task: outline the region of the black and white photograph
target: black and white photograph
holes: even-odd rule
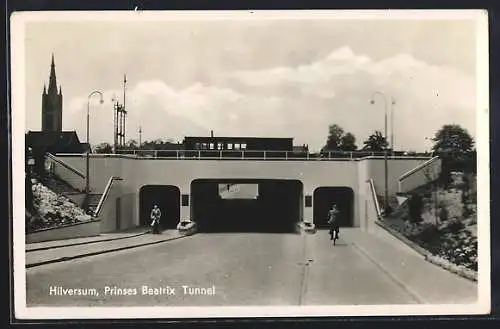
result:
[[[443,315],[487,314],[490,310],[490,278],[488,24],[486,10],[257,11],[16,12],[11,16],[12,128],[14,288],[15,316],[20,319],[86,319]]]

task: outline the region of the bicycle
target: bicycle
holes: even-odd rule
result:
[[[335,247],[336,243],[336,239],[337,241],[339,237],[339,229],[338,225],[335,225],[335,226],[331,228],[329,234],[330,232],[331,240],[333,240],[333,244]]]

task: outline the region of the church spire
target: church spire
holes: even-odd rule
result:
[[[57,84],[55,68],[54,54],[52,52],[52,58],[50,75],[49,82],[48,93],[54,92],[52,93],[57,94]]]

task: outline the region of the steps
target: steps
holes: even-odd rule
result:
[[[388,197],[388,205],[393,209],[395,209],[399,207],[399,203],[397,197],[394,195]],[[385,197],[382,195],[377,195],[377,199],[382,210],[384,207],[385,201]]]
[[[55,193],[70,199],[71,200],[83,209],[90,215],[94,215],[94,211],[95,211],[98,205],[102,195],[102,193],[90,193],[86,195],[85,191],[80,191],[71,186],[71,185],[59,177],[50,172],[46,171],[43,179],[41,180],[45,186]],[[35,174],[33,178],[40,180],[40,178]]]
[[[398,195],[391,195],[393,196],[389,196],[388,203],[388,204],[392,211],[386,216],[382,216],[388,218],[392,218],[396,216],[400,216],[402,214],[407,211],[407,203],[406,201],[402,203],[398,200]],[[382,212],[383,212],[384,206],[384,196],[382,196],[378,195],[377,198]]]
[[[394,194],[393,196],[389,196],[389,202],[388,202],[390,207],[394,210],[396,210],[400,205],[398,200],[396,196]]]
[[[94,213],[97,207],[102,196],[102,192],[101,194],[95,193],[89,193],[86,198],[84,202],[83,208],[86,209],[87,212]]]
[[[71,195],[82,194],[82,192],[74,188],[66,182],[56,176],[52,175],[48,175],[44,181],[43,180],[43,184],[55,193],[66,196]]]

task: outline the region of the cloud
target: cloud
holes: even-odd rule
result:
[[[371,94],[377,89],[388,96],[388,109],[390,109],[390,96],[395,97],[396,103],[394,110],[395,144],[397,148],[420,150],[425,148],[425,137],[431,136],[444,124],[454,122],[463,125],[471,134],[475,134],[475,101],[476,90],[474,78],[451,67],[429,65],[406,54],[400,54],[377,62],[362,54],[356,54],[347,46],[332,52],[320,60],[292,67],[277,67],[263,70],[245,71],[236,71],[214,78],[210,84],[195,83],[185,88],[176,89],[159,80],[143,81],[129,87],[127,94],[127,106],[129,113],[127,124],[127,138],[138,138],[137,128],[142,125],[143,140],[155,138],[172,138],[180,140],[187,135],[208,135],[212,129],[218,135],[294,137],[297,144],[308,144],[314,149],[320,148],[325,142],[329,124],[336,123],[356,135],[359,145],[375,130],[383,130],[384,104],[382,98],[375,98],[375,105],[370,105]],[[105,94],[106,102],[98,108],[98,100],[92,100],[91,142],[104,140],[111,141],[113,136],[112,95],[121,95],[121,90],[107,90]],[[65,115],[65,126],[75,127],[80,136],[84,136],[84,122],[87,98],[80,97],[72,100],[69,105],[70,116]]]

